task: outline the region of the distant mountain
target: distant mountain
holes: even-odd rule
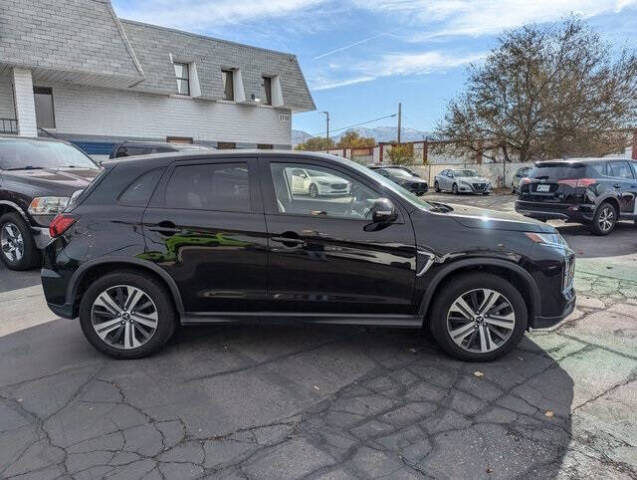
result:
[[[373,128],[360,127],[349,129],[355,131],[363,137],[370,137],[375,138],[377,142],[387,142],[396,141],[396,126],[380,126]],[[401,141],[417,141],[422,140],[431,134],[430,132],[422,131],[410,128],[403,128],[401,134]],[[292,130],[292,144],[296,145],[303,142],[312,137],[309,133],[299,130]],[[347,132],[342,131],[331,137],[336,141]]]

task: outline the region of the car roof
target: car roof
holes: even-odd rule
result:
[[[168,146],[172,148],[178,149],[199,149],[210,148],[201,145],[184,143],[185,144],[167,142],[153,141],[137,141],[127,140],[117,145],[117,147],[125,146],[142,147],[164,147]]]
[[[69,145],[73,145],[69,142],[61,139],[53,138],[32,137],[28,137],[13,135],[0,135],[0,141],[14,140],[18,140],[28,142],[54,143],[61,143]]]
[[[306,152],[294,150],[272,150],[250,149],[241,149],[219,150],[211,149],[208,151],[199,153],[193,150],[187,151],[160,153],[145,155],[123,157],[106,160],[102,163],[105,166],[135,162],[147,162],[156,165],[165,165],[178,160],[198,160],[213,159],[219,157],[226,158],[267,157],[321,159],[346,165],[351,161],[335,155],[318,152]]]
[[[551,160],[537,161],[536,160],[535,165],[540,166],[555,165],[582,164],[582,165],[586,164],[602,162],[617,161],[631,161],[631,158],[613,157],[584,157],[582,158],[556,159]]]

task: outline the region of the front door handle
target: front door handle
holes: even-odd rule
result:
[[[306,242],[299,237],[299,235],[294,232],[285,232],[280,236],[272,237],[271,240],[275,242],[282,243],[285,247],[292,248],[300,248],[305,246]]]

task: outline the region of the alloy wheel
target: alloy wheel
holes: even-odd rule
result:
[[[94,301],[91,310],[91,321],[94,331],[102,341],[113,348],[127,350],[138,348],[147,343],[153,336],[157,330],[158,324],[158,310],[152,299],[141,289],[128,285],[122,285],[109,288],[98,295]]]
[[[615,213],[612,207],[606,205],[601,211],[598,219],[598,223],[599,227],[603,232],[607,232],[611,230],[615,222]]]
[[[0,248],[7,259],[12,263],[17,263],[23,258],[25,246],[24,243],[24,239],[21,232],[15,224],[9,222],[4,224],[0,233]]]
[[[447,327],[448,333],[455,344],[466,351],[474,353],[486,353],[494,351],[506,344],[513,332],[516,324],[515,312],[511,302],[502,294],[494,290],[482,288],[469,291],[462,294],[452,303],[447,315]]]
[[[318,196],[318,189],[316,185],[315,184],[311,184],[309,188],[309,194],[311,198],[317,198]]]

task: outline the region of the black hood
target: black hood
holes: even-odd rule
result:
[[[36,169],[14,170],[2,172],[4,177],[25,185],[30,185],[34,191],[45,193],[51,195],[70,196],[75,191],[86,188],[99,173],[100,169]]]
[[[504,230],[525,232],[546,233],[558,233],[554,227],[536,220],[529,218],[513,212],[505,212],[454,204],[446,204],[454,210],[445,214],[453,219],[465,227],[496,230]]]

